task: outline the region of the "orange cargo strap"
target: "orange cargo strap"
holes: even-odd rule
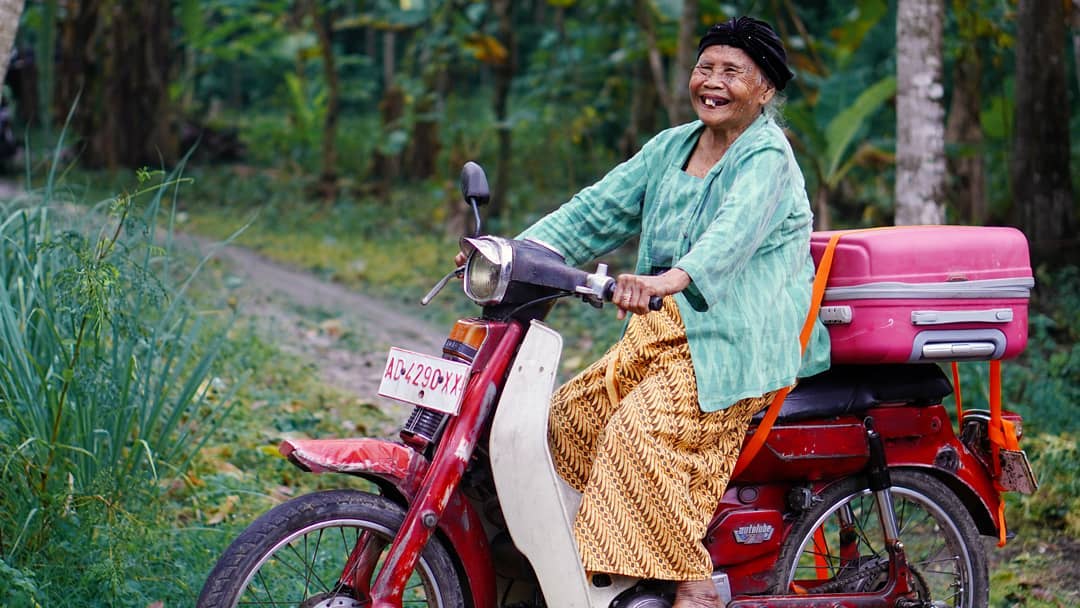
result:
[[[810,309],[800,334],[801,353],[805,353],[821,305],[837,244],[844,232],[837,232],[831,236],[821,258],[814,278]],[[763,445],[781,409],[783,403],[791,388],[785,387],[777,392],[753,435],[742,451],[731,476],[732,480],[748,466]]]
[[[1006,545],[1007,525],[1005,515],[1005,502],[1001,493],[1008,490],[1000,483],[1001,470],[1000,449],[1018,450],[1019,446],[1015,431],[1015,425],[1002,417],[1001,379],[1000,360],[991,360],[989,368],[989,386],[990,420],[988,424],[988,437],[991,448],[992,473],[994,486],[999,493],[999,503],[997,513],[999,524],[999,532],[998,547]],[[958,423],[962,426],[964,413],[962,403],[961,387],[958,369],[958,364],[955,360],[951,365],[955,390],[955,398],[957,409]]]
[[[990,418],[988,432],[991,448],[994,484],[999,493],[998,517],[999,523],[999,539],[998,546],[1002,548],[1006,543],[1005,499],[1001,494],[1007,489],[1000,484],[1001,470],[1000,449],[1019,450],[1018,442],[1015,431],[1015,425],[1002,417],[1001,378],[1000,360],[991,360],[990,365],[990,373],[989,384]]]
[[[962,429],[964,413],[963,409],[961,387],[959,375],[958,361],[953,361],[951,364],[955,397],[955,401],[957,410],[957,424]]]

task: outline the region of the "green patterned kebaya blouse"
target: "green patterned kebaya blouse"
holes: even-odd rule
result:
[[[705,125],[697,121],[663,131],[653,138],[634,156],[519,235],[546,244],[562,254],[571,265],[581,265],[616,248],[634,236],[641,236],[635,274],[654,274],[675,266],[691,277],[690,287],[675,296],[685,325],[703,412],[723,409],[746,397],[754,397],[793,384],[796,378],[816,374],[829,368],[829,337],[818,320],[805,356],[800,360],[799,334],[809,309],[814,267],[809,252],[812,215],[800,170],[781,128],[763,114],[738,137],[721,159],[702,180],[682,171]]]

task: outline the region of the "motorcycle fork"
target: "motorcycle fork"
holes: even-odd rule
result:
[[[359,536],[346,562],[336,588],[345,589],[350,589],[360,597],[368,597],[370,593],[370,581],[382,550],[385,545],[372,532],[364,531]]]
[[[857,524],[851,505],[846,504],[839,508],[837,515],[840,523],[838,534],[839,546],[839,567],[843,567],[857,562],[860,556],[860,538]],[[824,527],[819,527],[814,534],[813,542],[815,547],[814,556],[817,576],[820,581],[829,578],[829,561],[826,556],[829,555],[828,541],[825,535]]]
[[[889,577],[896,595],[906,595],[911,593],[911,573],[907,563],[903,545],[899,537],[900,533],[891,492],[891,479],[884,451],[884,442],[873,426],[873,420],[867,416],[864,422],[869,450],[868,485],[874,496],[883,533],[886,550],[889,554]]]
[[[501,337],[494,345],[490,357],[483,357],[478,353],[476,361],[485,362],[472,377],[466,389],[459,415],[449,421],[416,497],[410,506],[382,567],[371,588],[370,608],[400,608],[404,589],[421,553],[432,536],[447,505],[456,491],[498,394],[498,389],[524,332],[523,326],[517,323],[508,323]],[[343,571],[343,578],[352,579],[354,589],[366,587],[366,581],[358,581],[365,571],[365,551],[358,542]]]
[[[839,553],[842,567],[854,562],[859,558],[859,537],[854,514],[850,504],[846,504],[839,510],[838,517],[840,522],[839,537],[840,546]]]

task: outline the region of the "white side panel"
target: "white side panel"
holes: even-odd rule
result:
[[[534,321],[517,355],[500,400],[491,431],[489,448],[495,484],[510,533],[516,545],[530,561],[538,577],[547,605],[562,608],[604,608],[634,580],[613,576],[614,584],[602,589],[593,588],[586,579],[572,532],[572,525],[581,497],[559,477],[553,467],[547,442],[548,410],[562,347],[562,338],[558,333],[541,323]]]

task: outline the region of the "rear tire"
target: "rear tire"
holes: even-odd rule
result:
[[[208,577],[197,603],[198,608],[234,608],[241,604],[245,606],[293,606],[305,608],[359,605],[365,598],[337,584],[349,554],[361,533],[369,533],[382,553],[371,577],[372,583],[406,514],[402,508],[384,497],[351,490],[332,490],[302,496],[277,506],[256,520],[228,547]],[[403,607],[461,608],[465,605],[461,586],[449,555],[436,538],[432,538],[421,555],[403,596]]]
[[[915,574],[914,584],[922,596],[934,605],[971,608],[987,606],[988,601],[988,577],[984,543],[968,511],[949,488],[929,474],[913,471],[891,471],[894,508],[909,565]],[[776,567],[777,593],[788,593],[795,586],[806,592],[848,592],[871,591],[884,582],[886,575],[872,572],[876,566],[879,570],[886,555],[875,497],[858,479],[848,478],[828,487],[820,495],[820,501],[804,513],[793,525],[782,549]],[[848,513],[849,506],[856,536],[844,556],[840,555],[840,518]],[[815,544],[815,533],[820,527],[824,533]]]

